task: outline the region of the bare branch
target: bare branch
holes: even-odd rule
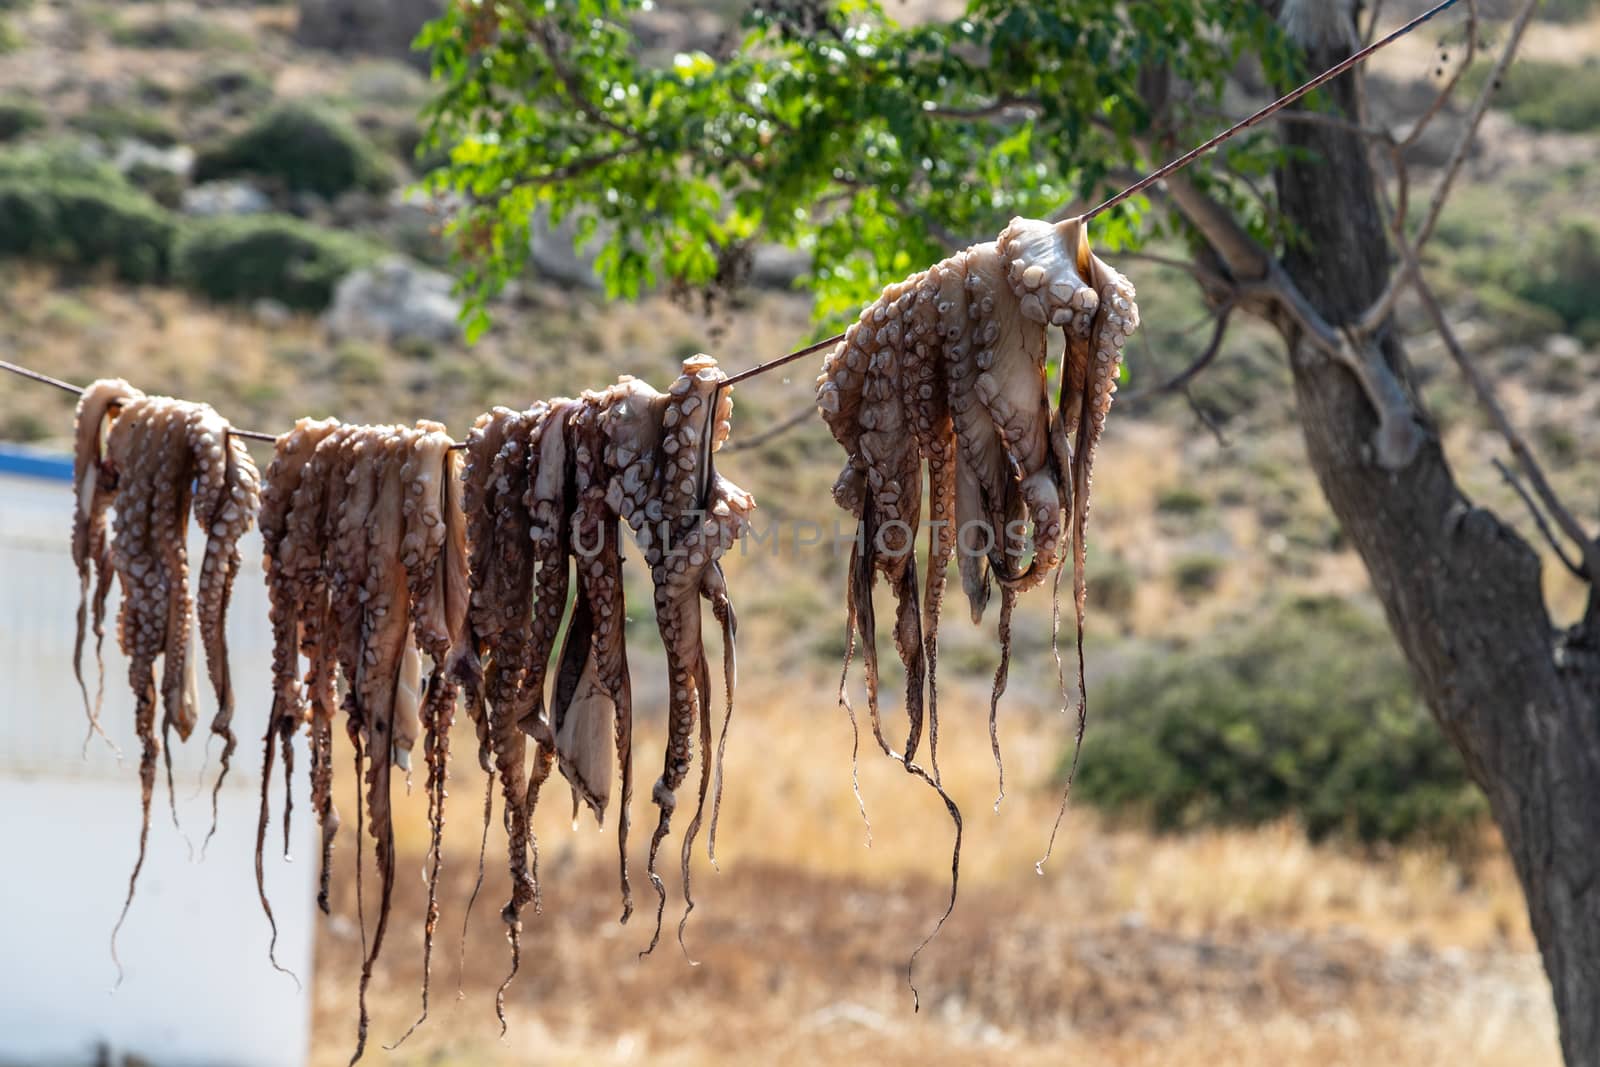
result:
[[[1293,109],[1286,109],[1271,116],[1273,120],[1281,122],[1326,126],[1379,142],[1393,141],[1392,135],[1382,128],[1366,125],[1342,115]]]
[[[1181,271],[1189,275],[1201,286],[1209,290],[1226,291],[1233,287],[1229,280],[1191,261],[1135,250],[1125,250],[1118,253],[1119,258],[1127,260],[1137,260]]]
[[[739,437],[726,443],[721,450],[724,453],[759,448],[795,429],[808,424],[815,418],[817,411],[814,402],[808,404],[776,423],[757,433]]]
[[[991,103],[965,108],[939,106],[930,101],[924,101],[921,113],[928,118],[953,121],[976,121],[1010,116],[1013,112],[1025,115],[1037,114],[1042,108],[1040,101],[1032,97],[1011,96],[1001,98]]]
[[[586,88],[573,70],[563,62],[561,55],[561,45],[556,39],[554,30],[548,22],[538,20],[531,28],[531,37],[537,44],[560,81],[573,105],[594,123],[613,132],[629,138],[637,139],[636,132],[614,120],[588,97]]]
[[[1373,0],[1366,29],[1361,35],[1363,42],[1370,44],[1374,39],[1384,6],[1383,0]]]
[[[1184,174],[1172,174],[1166,180],[1167,191],[1178,208],[1216,250],[1230,274],[1240,280],[1263,280],[1270,272],[1272,260],[1267,251],[1252,238],[1228,209],[1206,194]]]
[[[1223,448],[1231,448],[1231,442],[1225,433],[1224,429],[1211,412],[1207,411],[1194,395],[1191,389],[1185,388],[1179,391],[1188,405],[1197,422],[1213,436],[1219,446]]]
[[[1135,403],[1167,393],[1180,391],[1186,393],[1188,384],[1202,371],[1213,362],[1219,353],[1226,338],[1231,315],[1235,309],[1235,301],[1230,299],[1217,313],[1211,338],[1205,349],[1184,369],[1169,379],[1157,385],[1134,391],[1125,397],[1123,402],[1129,404]]]
[[[1381,422],[1373,443],[1378,464],[1391,471],[1405,467],[1414,458],[1424,439],[1410,400],[1401,382],[1369,338],[1341,335],[1312,305],[1279,262],[1246,232],[1231,212],[1179,173],[1166,178],[1166,187],[1176,207],[1213,247],[1229,274],[1265,291],[1299,328],[1306,341],[1353,373]]]
[[[1478,17],[1476,0],[1467,0],[1466,47],[1464,55],[1431,104],[1413,124],[1410,132],[1398,142],[1398,148],[1402,150],[1412,147],[1418,140],[1428,125],[1453,95],[1459,81],[1476,57],[1478,29]]]
[[[1438,331],[1447,350],[1460,369],[1495,429],[1507,443],[1519,467],[1531,485],[1540,502],[1562,532],[1578,546],[1587,575],[1600,577],[1600,541],[1591,538],[1555,493],[1529,445],[1512,424],[1499,403],[1493,388],[1461,344],[1430,287],[1419,271],[1414,271],[1416,291],[1426,312]]]
[[[1521,499],[1541,534],[1565,567],[1577,578],[1587,580],[1589,576],[1581,561],[1571,559],[1567,554],[1565,546],[1557,539],[1547,523],[1543,513],[1513,472],[1497,457],[1492,457],[1491,463]]]
[[[1524,33],[1538,7],[1539,0],[1525,0],[1513,23],[1506,43],[1467,115],[1463,129],[1431,197],[1426,214],[1415,236],[1409,243],[1409,254],[1402,249],[1402,263],[1384,292],[1358,321],[1357,333],[1370,337],[1381,328],[1406,284],[1415,278],[1422,251],[1433,233],[1452,186],[1464,163],[1495,89],[1512,61]],[[1398,209],[1398,227],[1404,231],[1404,202]],[[1402,232],[1398,239],[1403,247],[1407,243]]]

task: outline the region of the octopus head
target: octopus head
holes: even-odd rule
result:
[[[1071,218],[1056,224],[1017,217],[1000,233],[996,244],[1013,290],[1019,300],[1023,315],[1035,322],[1063,327],[1072,336],[1087,337],[1099,301],[1096,288],[1091,282],[1093,260],[1082,218]]]

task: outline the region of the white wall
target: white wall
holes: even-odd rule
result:
[[[120,990],[110,993],[116,973],[107,948],[137,852],[140,803],[138,755],[124,660],[115,649],[115,593],[112,598],[107,640],[104,726],[123,753],[121,763],[98,737],[80,756],[86,720],[71,665],[78,582],[70,559],[71,489],[64,482],[0,476],[0,828],[0,1062],[90,1064],[102,1046],[118,1056],[131,1053],[157,1065],[202,1064],[285,1067],[305,1062],[309,1036],[309,997],[267,963],[268,927],[255,892],[253,857],[263,736],[270,700],[270,641],[257,535],[249,536],[229,618],[229,638],[237,705],[234,728],[240,742],[220,804],[220,826],[202,863],[197,852],[210,824],[210,794],[217,767],[217,742],[205,759],[212,703],[202,670],[201,724],[173,759],[182,834],[171,823],[163,771],[158,771],[148,856],[118,945],[126,976]],[[310,983],[317,848],[301,750],[297,757],[294,863],[282,862],[280,826],[269,829],[266,883],[279,925],[278,959]],[[274,816],[281,810],[281,772],[274,783]],[[192,574],[198,574],[198,539],[191,541]]]

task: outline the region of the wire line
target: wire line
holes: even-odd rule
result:
[[[1105,212],[1195,161],[1237,135],[1354,67],[1367,58],[1403,37],[1455,4],[1458,0],[1444,0],[1408,22],[1201,144],[1180,155],[1078,217],[1085,222]],[[779,368],[835,345],[846,335],[839,333],[778,357],[757,364],[729,376],[719,383],[712,401],[714,405],[727,387]],[[81,394],[83,389],[70,383],[8,361],[0,360],[0,369],[75,394]],[[236,437],[275,443],[277,435],[265,432],[230,428],[229,433]],[[451,448],[463,448],[464,444],[458,443]]]

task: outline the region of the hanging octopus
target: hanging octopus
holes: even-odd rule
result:
[[[518,713],[530,656],[535,571],[530,547],[533,529],[525,501],[529,479],[528,445],[549,407],[541,404],[522,412],[500,407],[479,417],[466,442],[462,497],[466,520],[470,590],[462,643],[452,650],[450,672],[466,688],[468,711],[480,731],[480,761],[490,759],[503,791],[512,894],[502,911],[512,949],[512,968],[496,993],[496,1011],[505,1032],[504,995],[520,966],[521,911],[536,898],[535,876],[530,864],[531,826],[526,736]],[[540,741],[539,751],[553,747]]]
[[[699,355],[683,362],[683,372],[664,395],[629,377],[592,399],[603,407],[602,424],[607,444],[603,460],[612,471],[605,500],[630,527],[653,577],[656,618],[669,666],[668,734],[664,770],[651,792],[660,814],[649,852],[648,875],[658,894],[657,927],[646,954],[657,945],[667,895],[655,864],[676,807],[676,792],[689,772],[696,724],[699,728],[702,763],[697,810],[682,847],[686,909],[678,938],[693,907],[688,859],[699,828],[713,775],[720,786],[721,775],[710,754],[712,733],[710,673],[703,644],[699,600],[706,597],[723,629],[726,688],[732,696],[736,622],[717,560],[732,546],[754,507],[753,497],[716,473],[710,458],[728,437],[732,406],[723,384],[725,376],[709,356]]]
[[[112,572],[123,590],[118,622],[118,643],[129,659],[129,680],[135,696],[135,728],[141,743],[142,818],[139,850],[123,910],[111,937],[114,961],[116,935],[128,911],[145,856],[157,758],[166,749],[169,793],[172,789],[170,732],[187,741],[198,721],[197,637],[203,648],[218,707],[211,729],[225,740],[219,788],[234,747],[231,725],[233,699],[227,664],[226,612],[240,560],[238,544],[258,509],[259,479],[255,467],[226,422],[206,405],[144,395],[121,380],[92,382],[80,399],[76,431],[73,554],[79,571],[81,595],[75,666],[88,708],[87,686],[82,684],[81,657],[86,615],[91,615],[98,656]],[[187,533],[191,510],[206,538],[197,601],[189,591]],[[115,508],[114,534],[107,542],[107,508]],[[156,701],[162,704],[161,739],[155,736]],[[91,730],[98,727],[98,698],[89,713]],[[94,573],[93,611],[87,609],[91,569]],[[164,662],[158,691],[155,668],[157,658]]]
[[[1000,659],[991,693],[989,726],[1003,798],[1004,780],[995,716],[1008,676],[1011,619],[1016,597],[1057,572],[1069,537],[1072,543],[1079,658],[1079,741],[1087,708],[1082,669],[1085,536],[1092,459],[1115,388],[1122,347],[1139,322],[1131,284],[1090,252],[1081,218],[1054,224],[1017,218],[992,242],[975,245],[886,290],[859,317],[825,361],[817,392],[819,410],[848,457],[834,489],[835,500],[859,520],[846,595],[852,649],[860,641],[866,674],[869,716],[880,748],[938,791],[957,826],[950,907],[954,906],[961,834],[960,812],[939,785],[937,769],[937,631],[946,569],[953,553],[974,621],[980,621],[995,583],[1000,586]],[[903,753],[895,753],[882,734],[877,705],[878,674],[872,589],[879,574],[888,581],[896,599],[895,641],[907,678],[906,707],[910,730]],[[919,527],[923,462],[929,484],[929,572],[921,606],[912,547]],[[1047,328],[1062,327],[1066,340],[1057,410],[1051,414],[1047,385]],[[926,684],[932,775],[914,762],[922,729]]]
[[[380,886],[378,916],[370,941],[364,939],[356,1060],[364,1053],[368,1022],[366,992],[388,928],[396,861],[390,794],[392,765],[409,773],[411,751],[420,738],[426,755],[430,826],[434,835],[429,876],[429,909],[424,930],[424,1017],[437,899],[449,729],[454,716],[455,684],[446,674],[452,642],[465,635],[467,578],[464,528],[450,440],[437,422],[415,427],[350,426],[306,420],[278,439],[262,511],[274,639],[274,704],[266,742],[265,768],[270,775],[274,744],[287,753],[298,725],[310,720],[313,807],[322,826],[322,907],[327,908],[329,862],[338,816],[331,803],[331,733],[338,674],[344,677],[346,728],[355,752],[355,768],[365,787],[357,792],[357,895],[361,900],[361,832],[365,821],[372,836]],[[258,890],[267,796],[265,782],[257,854]],[[428,683],[422,681],[422,653],[433,661]]]

